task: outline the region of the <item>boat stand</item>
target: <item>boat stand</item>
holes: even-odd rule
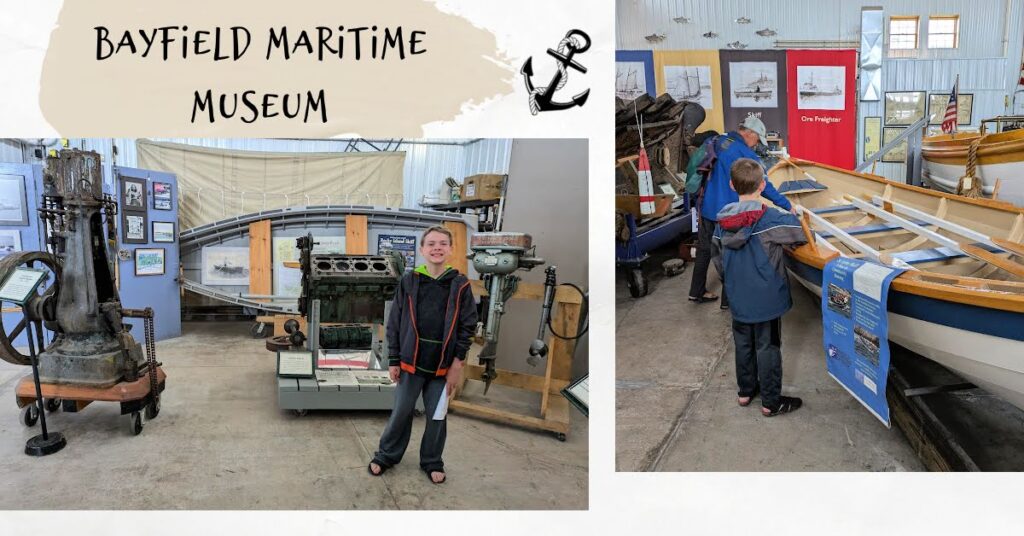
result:
[[[576,342],[561,339],[549,333],[547,342],[550,349],[546,362],[546,368],[543,376],[526,374],[499,369],[493,384],[540,394],[540,405],[537,413],[527,414],[503,410],[461,399],[466,381],[481,381],[484,367],[467,363],[463,369],[462,378],[449,407],[453,412],[535,430],[553,432],[560,441],[565,441],[570,425],[570,404],[560,393],[571,381],[572,357]],[[570,337],[576,336],[580,319],[582,299],[576,291],[565,287],[557,287],[552,312],[552,324],[558,332]],[[544,296],[544,285],[520,282],[512,299],[542,300]],[[481,281],[473,280],[472,286],[475,296],[488,295]]]

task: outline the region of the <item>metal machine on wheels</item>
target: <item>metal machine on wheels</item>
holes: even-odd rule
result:
[[[387,304],[392,298],[404,271],[404,261],[399,254],[371,255],[313,254],[314,241],[311,234],[297,239],[300,256],[299,267],[302,271],[302,289],[298,304],[305,326],[297,320],[288,320],[284,327],[288,335],[268,339],[267,349],[278,353],[278,406],[303,416],[309,409],[392,409],[395,386],[389,378],[383,335]]]
[[[0,281],[6,281],[18,270],[28,268],[46,271],[43,283],[20,304],[22,319],[8,329],[0,319],[0,358],[13,364],[31,365],[31,358],[15,348],[15,341],[31,323],[32,344],[41,350],[38,356],[38,372],[42,403],[36,405],[37,389],[31,375],[22,379],[16,389],[17,405],[23,408],[21,420],[27,426],[34,426],[41,410],[77,412],[94,401],[119,402],[122,415],[128,415],[131,432],[136,435],[142,431],[144,417],[154,419],[159,411],[159,393],[164,389],[165,375],[156,361],[152,309],[130,310],[122,308],[114,277],[116,233],[114,223],[118,208],[116,201],[103,193],[100,157],[97,153],[65,149],[47,161],[39,213],[48,250],[12,253],[0,260]],[[145,318],[146,354],[129,332],[131,326],[122,322],[125,317]],[[44,341],[44,328],[53,334],[52,341]]]

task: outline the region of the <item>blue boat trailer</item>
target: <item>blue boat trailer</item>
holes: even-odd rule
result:
[[[624,271],[628,288],[634,299],[648,295],[648,279],[643,270],[643,262],[649,258],[649,252],[674,240],[692,230],[691,209],[688,195],[685,195],[673,202],[671,209],[666,215],[637,225],[635,217],[631,214],[626,214],[625,219],[630,237],[625,241],[616,241],[616,266]]]

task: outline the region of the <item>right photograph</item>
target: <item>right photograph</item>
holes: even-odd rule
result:
[[[616,315],[616,471],[1021,471],[1024,466],[1024,169],[1024,7],[1005,0],[977,0],[969,11],[956,1],[795,1],[780,3],[705,0],[616,1],[615,195]]]

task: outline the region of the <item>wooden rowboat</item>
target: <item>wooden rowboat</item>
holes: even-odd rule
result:
[[[803,286],[820,296],[823,266],[836,255],[871,259],[909,269],[893,281],[888,301],[889,339],[954,371],[983,388],[1024,409],[1024,243],[1024,208],[984,199],[973,199],[892,182],[877,176],[858,173],[808,161],[796,160],[775,165],[768,174],[776,188],[786,181],[815,180],[826,189],[807,189],[788,195],[800,214],[810,243],[788,253],[787,268]]]
[[[976,155],[977,163],[976,176],[981,179],[983,193],[987,196],[1024,207],[1024,129],[985,133],[984,127],[982,133],[957,133],[926,137],[922,142],[922,179],[935,188],[948,192],[955,192],[960,178],[965,175],[971,144],[977,143]],[[1000,124],[1005,119],[1012,121],[1014,117],[983,120],[983,126],[991,121]],[[1000,187],[996,193],[997,181]]]

